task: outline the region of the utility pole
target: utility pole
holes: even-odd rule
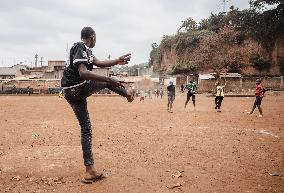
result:
[[[35,54],[35,67],[37,67],[38,54]]]
[[[226,2],[229,3],[230,3],[231,0],[222,0],[223,10],[223,12],[226,12]]]
[[[43,63],[43,57],[41,55],[41,61],[40,59],[41,67],[44,65],[42,65]]]

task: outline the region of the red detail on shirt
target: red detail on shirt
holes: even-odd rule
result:
[[[256,86],[255,95],[258,96],[263,97],[264,95],[263,89],[261,84],[257,85]]]

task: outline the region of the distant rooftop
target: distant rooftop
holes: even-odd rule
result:
[[[11,76],[15,76],[15,75],[18,70],[19,69],[17,69],[10,67],[0,67],[0,75]]]

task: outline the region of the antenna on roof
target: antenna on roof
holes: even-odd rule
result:
[[[37,67],[38,54],[35,54],[35,67]]]
[[[223,10],[223,12],[226,12],[226,2],[232,1],[230,0],[222,0]]]
[[[43,56],[41,56],[41,61],[40,59],[41,67],[44,65],[42,65],[43,63]]]

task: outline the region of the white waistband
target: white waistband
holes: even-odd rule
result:
[[[72,88],[77,87],[85,83],[86,82],[88,82],[86,80],[78,84],[67,87],[61,87],[62,89],[63,90]]]

